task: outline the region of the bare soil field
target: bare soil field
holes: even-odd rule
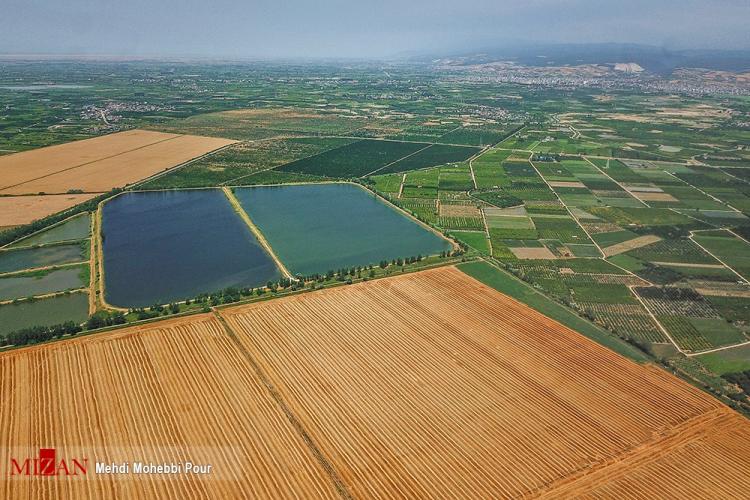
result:
[[[622,230],[618,225],[612,223],[601,221],[603,222],[583,222],[583,226],[586,231],[591,234],[605,233],[610,232],[614,232]]]
[[[548,184],[552,187],[560,187],[581,188],[587,188],[582,182],[576,181],[548,181]]]
[[[225,309],[218,313],[164,321],[0,354],[0,495],[5,498],[194,498],[198,497],[491,498],[529,496],[572,496],[621,498],[628,495],[726,498],[743,495],[750,487],[750,422],[716,400],[658,368],[632,362],[452,268],[444,268]],[[92,461],[129,460],[211,462],[215,472],[209,476],[169,475],[8,478],[4,469],[11,453],[35,456],[43,446],[55,446],[60,454],[86,456]]]
[[[116,187],[122,187],[214,150],[236,142],[229,140],[216,138],[170,134],[139,130],[134,130],[6,156],[0,158],[0,169],[3,173],[3,181],[0,194],[10,194],[65,193],[70,190],[81,190],[85,192],[104,192]]]
[[[204,315],[27,349],[0,355],[0,498],[247,498],[336,497],[336,491],[328,476],[241,352],[236,347],[214,315]],[[72,478],[56,477],[8,478],[9,453],[19,457],[38,456],[40,447],[55,447],[60,456],[88,458],[91,470],[95,461],[191,462],[212,464],[212,475],[102,475],[90,470],[86,476]]]
[[[726,267],[724,265],[718,264],[687,263],[681,262],[673,262],[655,261],[651,261],[655,264],[663,266],[682,267],[701,269],[722,269]]]
[[[676,202],[680,201],[670,194],[661,192],[631,192],[632,195],[642,201],[648,202],[649,201],[672,202]]]
[[[637,365],[451,268],[438,270],[222,311],[247,350],[342,477],[353,497],[407,497],[486,498],[597,493],[618,498],[632,491],[646,492],[646,496],[733,496],[750,486],[750,423],[709,396],[657,368]],[[629,472],[645,478],[635,482]]]
[[[35,220],[43,218],[51,214],[64,210],[93,198],[97,194],[64,194],[62,195],[30,196],[0,196],[0,227],[7,226],[13,226],[27,224]]]
[[[509,249],[517,258],[522,259],[551,260],[557,258],[550,250],[545,247],[535,248],[537,247],[514,247]]]
[[[439,215],[443,217],[467,217],[472,218],[481,217],[481,211],[474,205],[446,204],[441,202],[439,210]]]
[[[695,288],[696,292],[704,296],[725,297],[731,297],[750,298],[750,290],[735,290],[727,289],[705,288]]]
[[[657,242],[661,240],[661,238],[655,235],[644,235],[630,240],[603,248],[602,250],[605,256],[608,257],[620,254],[634,249],[643,247]]]

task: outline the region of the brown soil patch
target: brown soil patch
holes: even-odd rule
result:
[[[646,246],[661,240],[660,237],[653,235],[645,235],[601,249],[606,257],[616,255],[638,248]]]
[[[0,463],[9,463],[10,454],[34,455],[42,445],[53,445],[66,456],[85,453],[91,460],[195,461],[213,463],[215,476],[152,476],[137,479],[96,475],[73,479],[7,479],[0,483],[3,498],[327,497],[380,498],[487,498],[531,496],[620,498],[637,491],[648,497],[729,497],[750,488],[750,422],[711,397],[656,367],[638,365],[450,267],[221,310],[222,321],[211,315],[193,316],[0,354]],[[28,415],[45,415],[54,409],[54,416],[43,424]]]
[[[665,262],[655,261],[652,263],[659,265],[666,266],[679,267],[694,268],[717,269],[721,269],[726,267],[720,264],[704,264],[692,263],[670,262]]]
[[[556,257],[550,250],[545,247],[514,247],[509,249],[517,258],[522,259],[544,260],[551,259],[556,259]]]
[[[631,191],[631,194],[642,201],[647,201],[677,202],[680,201],[670,194],[662,192],[645,192]]]
[[[587,188],[582,182],[576,181],[548,181],[548,184],[552,187],[560,187],[581,188]]]
[[[261,119],[269,119],[282,117],[288,119],[299,119],[318,118],[324,115],[322,115],[312,111],[288,108],[262,108],[258,109],[244,109],[225,111],[221,113],[225,115],[256,118]]]
[[[719,497],[750,485],[745,469],[750,463],[750,422],[700,391],[659,369],[636,365],[515,301],[449,268],[405,277],[234,309],[222,313],[247,350],[262,363],[270,380],[290,406],[299,409],[298,418],[340,472],[355,497],[401,496],[406,497],[492,498],[544,494],[561,497],[568,490],[579,496],[589,490],[608,491],[616,498],[631,490],[620,484],[631,479],[629,471],[660,476],[660,481],[641,484],[660,497],[679,490],[689,496],[705,488]],[[708,468],[688,481],[679,481],[702,466]],[[674,458],[682,464],[676,471],[666,467]],[[352,325],[360,325],[356,337],[352,336]],[[721,475],[722,481],[713,481],[714,473]]]
[[[585,229],[588,233],[593,234],[613,232],[621,231],[623,229],[621,227],[613,223],[605,222],[583,222],[582,224]]]
[[[619,113],[613,113],[611,114],[604,115],[604,119],[605,118],[613,120],[626,121],[630,121],[640,123],[647,123],[650,121],[652,121],[650,117],[643,115],[638,115]]]
[[[439,211],[441,217],[462,217],[477,218],[481,217],[481,211],[474,205],[463,205],[447,204],[441,203]]]
[[[699,105],[701,104],[680,108],[663,108],[656,111],[657,115],[675,116],[682,117],[706,119],[707,118],[727,118],[731,117],[731,110],[726,108],[719,108],[708,105]]]
[[[28,224],[33,221],[64,210],[84,202],[96,196],[95,192],[88,194],[73,194],[38,196],[18,196],[8,197],[4,196],[0,197],[0,226],[11,226]]]
[[[695,288],[696,292],[704,296],[729,297],[750,298],[750,290],[730,289],[701,288]]]
[[[127,131],[23,152],[0,157],[0,170],[3,174],[0,184],[0,190],[63,170],[99,160],[106,157],[115,156],[166,140],[175,138],[178,134],[171,134],[142,130]]]
[[[139,130],[136,130],[0,157],[0,171],[4,172],[0,194],[64,193],[75,188],[88,192],[102,192],[138,181],[201,155],[235,142],[230,140],[208,137],[179,135]]]

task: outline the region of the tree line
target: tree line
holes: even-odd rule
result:
[[[267,293],[276,293],[287,290],[294,291],[308,287],[314,289],[320,284],[333,281],[350,284],[355,280],[368,280],[376,277],[375,265],[345,267],[309,275],[299,275],[294,279],[285,278],[275,281],[269,281],[262,287],[230,287],[211,293],[203,293],[184,301],[185,306],[202,305],[202,311],[207,312],[213,307],[225,304],[232,304],[253,296],[259,297]],[[98,311],[89,317],[83,326],[72,321],[50,326],[36,326],[17,330],[0,338],[0,345],[29,345],[87,331],[105,327],[126,324],[128,319],[123,311]],[[146,320],[180,313],[183,309],[180,303],[172,302],[168,304],[154,304],[148,307],[130,308],[127,314],[134,315],[137,320]],[[416,256],[394,258],[390,260],[381,260],[377,267],[384,269],[392,266],[401,267],[422,261],[425,257],[420,254]],[[463,248],[459,250],[441,252],[440,258],[463,255]]]
[[[18,346],[29,345],[47,341],[61,337],[65,335],[75,335],[85,330],[92,330],[104,327],[125,324],[127,321],[123,312],[119,311],[114,312],[100,311],[90,316],[83,325],[70,321],[59,324],[48,326],[36,326],[17,330],[9,333],[0,339],[0,345],[13,345]]]

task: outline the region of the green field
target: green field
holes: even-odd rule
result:
[[[322,153],[288,163],[278,168],[279,171],[334,177],[350,178],[363,176],[371,173],[429,146],[428,144],[373,140],[362,140]]]
[[[255,179],[266,175],[270,169],[352,143],[353,139],[325,138],[294,138],[290,139],[274,139],[236,144],[141,185],[145,189],[160,189],[216,186],[222,184],[230,184],[234,185],[252,183]],[[287,182],[303,182],[307,179],[316,179],[284,172],[291,179]]]
[[[418,152],[382,169],[379,173],[384,173],[401,172],[420,169],[450,163],[458,163],[466,160],[478,152],[479,148],[434,144]]]
[[[710,252],[729,265],[746,279],[750,278],[750,244],[743,240],[734,236],[726,231],[714,231],[716,232],[695,233],[694,240],[699,244],[705,248]]]
[[[732,373],[744,371],[750,369],[750,345],[714,352],[696,357],[700,362],[714,372],[721,375],[728,373]]]
[[[450,235],[461,241],[471,247],[486,255],[489,255],[489,246],[486,234],[484,232],[474,231],[451,231]]]

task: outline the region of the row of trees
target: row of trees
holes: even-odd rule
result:
[[[352,283],[354,279],[370,279],[376,276],[374,265],[342,268],[335,270],[330,270],[323,274],[316,274],[305,276],[299,276],[295,279],[283,278],[275,282],[269,281],[265,287],[229,287],[217,292],[201,294],[194,298],[185,300],[185,306],[201,304],[205,312],[218,305],[235,303],[252,296],[261,296],[266,293],[275,293],[286,290],[295,291],[308,286],[313,289],[319,284],[334,280],[341,282]],[[128,321],[125,313],[121,311],[110,312],[106,311],[99,311],[89,317],[83,326],[71,321],[60,325],[31,327],[13,332],[0,339],[0,345],[26,345],[50,340],[65,335],[73,335],[84,330],[92,330],[105,327],[124,324]],[[155,304],[149,307],[133,308],[127,311],[139,320],[151,319],[180,313],[183,309],[180,303],[173,302],[167,305]],[[399,267],[421,261],[425,258],[421,255],[380,261],[379,268],[384,269],[390,266]],[[444,257],[463,255],[463,249],[452,252],[444,251],[439,256]]]
[[[109,326],[125,324],[127,320],[123,311],[112,312],[104,311],[99,311],[89,317],[87,321],[82,325],[73,321],[69,321],[59,324],[48,326],[37,326],[16,330],[0,338],[0,345],[28,345],[46,341],[61,337],[64,335],[74,335],[86,330],[92,330]]]
[[[84,329],[73,321],[69,321],[62,324],[44,327],[39,326],[18,330],[10,333],[0,340],[1,345],[27,345],[45,341],[60,337],[63,335],[73,335],[80,332]]]

